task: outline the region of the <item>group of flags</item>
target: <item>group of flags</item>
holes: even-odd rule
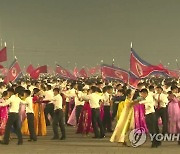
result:
[[[149,63],[140,58],[133,48],[131,48],[130,59],[130,70],[128,71],[117,67],[113,65],[109,65],[103,64],[101,66],[97,66],[90,68],[81,68],[79,71],[76,65],[72,73],[68,70],[59,65],[56,65],[55,74],[56,74],[63,78],[68,79],[76,80],[79,77],[88,78],[89,76],[93,76],[99,74],[100,72],[103,79],[107,79],[120,80],[128,84],[133,87],[136,87],[138,82],[143,78],[145,78],[151,75],[161,74],[172,77],[178,78],[179,76],[179,71],[177,70],[170,70],[162,65],[163,64],[155,65],[149,64]],[[4,82],[8,83],[9,82],[14,82],[18,77],[22,75],[22,71],[19,64],[17,60],[17,58],[15,58],[15,59],[7,71],[7,68],[5,73],[5,71],[3,65],[0,65],[1,74],[5,74],[5,78]],[[38,79],[41,73],[51,73],[55,71],[46,65],[40,66],[36,68],[31,64],[26,68],[26,73],[28,73],[32,79]],[[0,52],[0,62],[2,62],[7,61],[7,49],[5,46]]]

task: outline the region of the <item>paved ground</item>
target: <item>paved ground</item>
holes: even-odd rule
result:
[[[101,154],[109,153],[116,154],[114,153],[123,154],[151,154],[155,153],[160,154],[179,154],[180,152],[180,146],[176,145],[178,144],[174,142],[165,142],[160,148],[156,149],[151,149],[150,146],[150,141],[146,142],[143,146],[137,148],[129,147],[123,147],[119,144],[115,143],[110,143],[109,140],[111,134],[107,134],[107,137],[103,139],[92,139],[93,134],[90,134],[90,136],[83,136],[79,134],[75,134],[75,128],[71,127],[67,127],[66,129],[67,133],[67,139],[64,141],[52,141],[50,140],[52,136],[52,131],[51,127],[48,127],[48,132],[47,136],[43,137],[38,137],[38,141],[34,143],[31,143],[27,142],[28,137],[24,135],[24,144],[20,146],[16,146],[17,140],[18,139],[13,139],[10,143],[9,145],[0,145],[0,154],[53,154],[60,154],[67,153],[71,154],[72,153],[76,154],[95,153],[103,153]]]

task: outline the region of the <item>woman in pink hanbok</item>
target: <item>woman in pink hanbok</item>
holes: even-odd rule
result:
[[[133,107],[134,109],[134,115],[135,127],[136,129],[140,128],[144,128],[144,129],[147,134],[148,131],[145,119],[145,106],[142,104],[137,104]]]
[[[8,106],[3,106],[5,107],[0,107],[0,141],[1,139],[4,134],[6,124],[8,117]],[[0,103],[4,100],[8,98],[8,94],[6,90],[4,93],[3,91],[2,98],[1,100],[0,98]]]
[[[86,134],[86,135],[91,132],[92,132],[93,129],[92,128],[91,108],[90,107],[89,102],[85,102],[84,106],[83,107],[82,111],[80,115],[77,129],[77,133]]]
[[[179,134],[180,132],[180,107],[179,105],[180,103],[178,99],[175,95],[170,92],[169,91],[169,95],[168,97],[169,101],[168,108],[168,129],[169,133],[174,134]]]
[[[91,132],[93,132],[92,125],[92,115],[90,106],[89,102],[85,102],[81,113],[79,119],[77,127],[77,133],[86,134],[86,135]],[[84,93],[90,94],[91,92],[91,90],[84,90]]]

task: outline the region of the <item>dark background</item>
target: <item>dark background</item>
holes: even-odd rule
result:
[[[115,61],[115,64],[122,68],[128,69],[129,67],[130,43],[132,40],[134,48],[141,57],[150,63],[154,64],[158,64],[161,60],[164,65],[170,63],[169,67],[173,68],[177,68],[176,59],[179,59],[180,37],[180,0],[0,0],[0,38],[7,42],[8,50],[8,61],[3,65],[8,65],[12,62],[13,56],[12,47],[13,49],[13,41],[15,48],[15,54],[22,66],[27,65],[31,63],[35,65],[40,64],[47,64],[54,66],[56,60],[61,65],[67,68],[73,68],[76,62],[78,67],[85,66],[93,66],[100,62],[102,58],[105,63],[111,64],[114,57]]]

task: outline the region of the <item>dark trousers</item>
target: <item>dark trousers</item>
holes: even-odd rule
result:
[[[46,122],[46,126],[49,126],[50,124],[50,122],[48,118],[48,114],[50,114],[51,118],[53,118],[54,110],[54,104],[52,103],[48,104],[47,104],[44,110],[44,113]]]
[[[66,125],[69,117],[68,113],[69,115],[69,102],[66,102],[65,115],[65,121]]]
[[[106,130],[106,127],[108,131],[111,131],[112,130],[111,126],[112,128],[111,119],[110,110],[110,106],[104,106],[104,111],[103,124],[104,130]]]
[[[27,113],[28,127],[30,134],[30,139],[36,141],[37,139],[36,132],[35,134],[34,121],[34,114],[32,113]]]
[[[65,138],[65,129],[64,118],[62,109],[58,109],[54,111],[53,122],[52,126],[53,126],[54,137],[57,138],[59,138],[58,127],[59,125],[62,135],[62,137]]]
[[[16,134],[18,138],[18,142],[22,142],[23,141],[20,127],[19,122],[19,114],[17,113],[9,113],[8,115],[8,119],[6,124],[4,138],[4,143],[8,144],[9,142],[11,128],[13,125]]]
[[[76,108],[76,119],[78,125],[79,118],[83,107],[83,105],[77,105]]]
[[[151,113],[145,116],[146,124],[148,128],[149,132],[152,136],[155,134],[157,134],[156,129],[156,117],[155,113]],[[153,146],[157,145],[157,142],[154,136],[152,143],[152,147]]]
[[[101,119],[100,118],[100,110],[98,109],[94,109],[94,108],[90,111],[92,111],[92,126],[94,131],[95,137],[99,138],[97,137],[103,137],[105,135],[104,130]],[[97,126],[97,123],[100,129],[100,134]]]
[[[163,126],[162,133],[165,134],[169,131],[168,130],[167,128],[168,128],[167,113],[167,109],[165,108],[159,108],[161,109],[156,109],[155,113],[156,115],[156,132],[159,133],[158,120],[161,116]]]
[[[119,103],[115,103],[114,101],[113,106],[113,111],[112,115],[112,119],[113,121],[115,117],[116,117]]]

